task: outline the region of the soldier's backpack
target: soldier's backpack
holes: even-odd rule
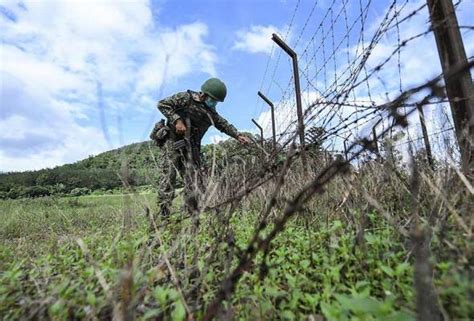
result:
[[[155,124],[153,129],[150,134],[150,139],[154,141],[157,146],[162,147],[166,142],[169,136],[169,134],[170,128],[165,124],[165,120],[161,119],[160,121]]]
[[[166,125],[166,123],[165,119],[161,119],[160,121],[155,124],[153,129],[150,134],[150,139],[154,141],[156,145],[160,147],[164,146],[170,135],[170,127]],[[192,95],[190,90],[188,90],[189,96],[188,103],[187,101],[187,106],[189,106],[192,102]],[[181,144],[180,147],[178,148],[181,148]]]

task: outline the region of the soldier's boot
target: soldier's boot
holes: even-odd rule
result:
[[[159,211],[159,213],[158,213],[161,218],[166,218],[170,216],[170,210],[169,206],[165,205],[166,204],[161,204]]]
[[[157,204],[158,212],[157,219],[166,218],[170,216],[171,212],[172,203],[175,196],[174,187],[173,185],[176,178],[171,175],[164,177],[159,187],[157,198]]]
[[[184,203],[184,213],[188,216],[192,217],[197,215],[199,212],[199,192],[200,194],[199,188],[195,181],[197,175],[194,175],[195,171],[195,167],[188,167],[187,171],[184,178],[184,189],[183,193]]]
[[[187,216],[194,216],[199,212],[198,203],[197,197],[194,195],[190,195],[185,197],[184,208],[184,212],[185,212]]]

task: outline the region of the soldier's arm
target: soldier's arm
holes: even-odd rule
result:
[[[177,120],[181,118],[180,114],[179,112],[183,110],[186,106],[189,100],[189,94],[186,92],[181,92],[174,95],[159,101],[157,107],[163,115],[167,118],[170,123],[174,124]]]
[[[237,139],[240,134],[236,128],[221,116],[219,114],[215,113],[213,118],[214,124],[215,127],[220,131],[236,139]]]

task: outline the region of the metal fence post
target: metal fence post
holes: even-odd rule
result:
[[[271,111],[272,132],[273,142],[273,149],[276,150],[276,129],[275,122],[274,105],[264,94],[259,91],[258,92],[258,96],[264,100],[270,107]]]
[[[419,115],[422,131],[427,157],[428,162],[431,168],[434,170],[434,164],[429,138],[427,129],[425,119],[423,108],[421,105],[417,104],[417,108]]]
[[[346,162],[348,159],[347,143],[347,141],[349,137],[349,136],[345,138],[343,142],[344,152]]]
[[[263,150],[264,148],[264,142],[263,133],[263,129],[252,117],[251,121],[259,128],[260,132],[260,142],[262,150],[262,155],[264,154]]]
[[[474,92],[470,69],[466,69],[454,77],[445,78],[446,90],[448,96],[453,117],[456,135],[460,149],[462,170],[471,182],[474,181]],[[451,0],[427,0],[433,30],[438,49],[439,57],[444,75],[448,74],[452,68],[459,67],[467,64],[468,62],[453,3]]]
[[[380,152],[378,144],[377,137],[376,129],[377,123],[376,125],[372,127],[372,131],[373,139],[374,149],[376,153],[378,159],[379,157],[380,159]]]
[[[307,163],[305,146],[304,123],[303,113],[302,108],[301,93],[299,76],[299,72],[297,56],[296,52],[292,49],[280,38],[274,32],[272,35],[272,40],[281,48],[292,58],[294,78],[297,110],[298,122],[298,126],[299,138],[302,151],[302,158],[303,166],[306,170],[307,166]]]

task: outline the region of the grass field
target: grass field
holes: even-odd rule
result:
[[[154,232],[150,230],[145,208],[153,203],[154,196],[149,194],[119,197],[46,198],[5,201],[0,202],[0,271],[0,315],[2,320],[33,319],[47,318],[57,320],[80,319],[107,319],[126,305],[126,313],[139,320],[183,320],[191,314],[198,319],[202,310],[211,300],[223,277],[236,262],[239,250],[244,248],[252,234],[255,215],[250,212],[240,212],[231,222],[235,237],[234,242],[221,241],[218,250],[208,251],[217,238],[213,231],[213,226],[217,218],[209,214],[204,217],[197,239],[189,239],[189,220],[172,220],[167,226],[158,221],[159,228]],[[401,237],[374,214],[369,213],[370,228],[365,231],[365,247],[355,247],[355,237],[337,218],[323,228],[318,224],[311,226],[300,220],[292,221],[286,230],[278,236],[274,245],[264,261],[261,254],[254,263],[257,267],[250,273],[245,273],[231,302],[227,302],[226,317],[243,320],[275,319],[290,320],[317,320],[323,316],[330,320],[414,320],[413,266],[409,254],[403,249]],[[435,283],[443,306],[449,315],[467,320],[474,314],[469,299],[473,289],[468,277],[451,262],[438,262],[436,266]],[[197,287],[193,283],[192,259],[197,250],[200,281]],[[185,301],[188,291],[194,291],[197,302]],[[124,223],[125,214],[130,213],[130,223]]]

